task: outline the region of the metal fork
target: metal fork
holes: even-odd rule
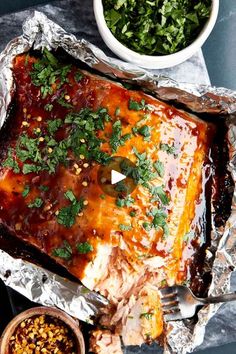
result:
[[[204,298],[200,298],[196,297],[188,287],[184,286],[177,286],[167,287],[160,289],[161,295],[161,301],[164,314],[165,321],[172,321],[184,319],[193,317],[196,312],[196,308],[207,304],[222,303],[236,300],[236,292],[217,296]]]

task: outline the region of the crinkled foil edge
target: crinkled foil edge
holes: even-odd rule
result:
[[[85,63],[90,67],[107,76],[135,84],[159,98],[171,102],[175,101],[182,104],[195,113],[204,113],[224,114],[228,117],[236,113],[236,92],[223,88],[219,88],[203,85],[197,85],[177,82],[161,75],[155,75],[143,69],[138,68],[131,64],[112,58],[107,57],[101,50],[83,39],[79,40],[73,35],[68,33],[59,26],[47,18],[43,13],[35,11],[23,24],[23,35],[11,41],[0,55],[0,128],[4,123],[7,116],[7,109],[10,103],[14,86],[11,69],[14,57],[31,49],[39,50],[45,47],[52,49],[62,48],[69,54]],[[235,189],[232,205],[232,212],[224,230],[213,230],[214,239],[219,240],[212,271],[213,279],[208,293],[212,295],[223,293],[230,290],[230,276],[236,265],[236,216],[236,191]],[[206,325],[221,305],[209,305],[200,310],[198,314],[198,321],[194,326],[182,321],[169,323],[170,330],[167,336],[167,344],[163,352],[184,354],[191,352],[203,342]],[[236,142],[236,129],[233,117],[229,125],[228,136],[230,161],[229,166],[234,182],[236,182],[235,156]],[[63,309],[68,312],[68,306],[64,300]],[[43,303],[41,297],[36,300]],[[10,287],[11,282],[7,282]]]

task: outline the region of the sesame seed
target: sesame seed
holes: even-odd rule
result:
[[[31,114],[28,114],[27,117],[27,119],[30,119],[31,118]]]
[[[42,117],[40,116],[38,116],[37,119],[38,122],[41,122],[42,121]]]
[[[83,181],[82,184],[84,187],[87,187],[88,185],[87,181]]]
[[[82,143],[85,143],[85,139],[81,138],[83,139],[80,139],[81,144]]]
[[[58,209],[55,213],[55,215],[58,215],[59,213]]]
[[[73,166],[76,170],[77,169],[79,168],[78,164],[75,163]]]
[[[78,216],[83,216],[83,212],[79,212],[81,213],[78,213]]]
[[[66,95],[64,96],[65,100],[70,100],[70,96],[68,95]]]
[[[83,160],[85,159],[85,156],[81,154],[80,156],[79,154],[80,159]]]
[[[89,166],[89,164],[88,163],[84,163],[83,166],[84,168],[88,168]]]
[[[23,113],[26,113],[27,112],[27,108],[23,108]]]
[[[83,203],[83,205],[86,205],[84,206],[88,205],[88,200],[84,200]]]
[[[53,150],[50,146],[48,149],[48,153],[52,154],[51,153],[53,152]]]
[[[36,128],[36,133],[40,133],[41,131],[41,129],[40,128]]]
[[[16,223],[15,226],[15,230],[21,230],[22,224],[23,223]]]
[[[22,124],[22,126],[29,126],[29,123],[27,121],[23,121]]]
[[[44,140],[43,136],[42,138],[41,136],[39,139],[39,142],[43,142]]]

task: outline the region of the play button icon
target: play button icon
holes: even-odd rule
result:
[[[136,174],[136,165],[128,159],[120,156],[112,157],[108,164],[100,166],[98,171],[97,180],[98,178],[98,183],[104,193],[114,198],[119,197],[125,197],[133,192],[137,184],[137,179],[135,178]]]
[[[126,179],[126,175],[123,174],[114,170],[112,170],[111,173],[111,183],[112,185],[116,184],[121,181],[125,179]]]

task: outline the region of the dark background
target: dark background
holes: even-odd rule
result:
[[[203,48],[204,55],[212,84],[216,86],[222,86],[236,90],[236,0],[220,0],[220,11],[217,23],[211,35]],[[49,0],[0,0],[0,15],[19,10],[38,4],[49,3]],[[196,353],[203,354],[236,354],[236,343],[231,343],[233,344],[226,345],[216,348],[204,350]],[[87,0],[84,0],[85,6]],[[1,35],[1,29],[0,31],[0,37]]]

